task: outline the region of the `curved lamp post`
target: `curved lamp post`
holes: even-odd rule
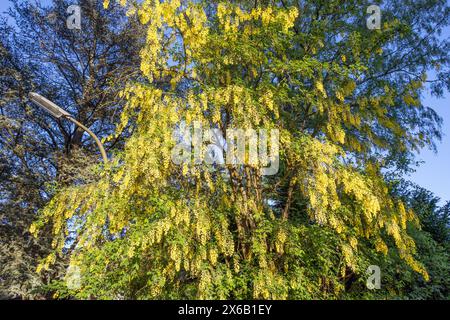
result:
[[[28,94],[32,101],[46,111],[58,119],[63,118],[68,120],[72,122],[76,125],[84,130],[94,139],[100,150],[103,160],[105,164],[108,162],[108,158],[104,148],[101,142],[95,134],[88,128],[79,122],[75,119],[66,111],[51,101],[40,95],[36,93],[32,92]]]

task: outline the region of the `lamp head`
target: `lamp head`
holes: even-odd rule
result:
[[[36,93],[32,92],[29,93],[29,98],[35,103],[56,118],[67,117],[71,116],[70,115],[69,113],[58,106],[54,103],[42,96]]]

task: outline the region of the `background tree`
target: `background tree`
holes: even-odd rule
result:
[[[448,201],[444,206],[440,207],[439,206],[440,199],[427,190],[416,185],[407,195],[410,207],[413,207],[421,222],[422,228],[431,235],[436,242],[441,243],[447,243],[450,239],[449,231],[450,219],[450,214],[449,210],[450,204]]]
[[[129,19],[121,7],[114,5],[107,10],[97,1],[80,1],[81,11],[81,29],[68,29],[66,23],[69,13],[65,10],[74,3],[69,1],[35,2],[13,0],[8,14],[9,22],[3,20],[0,30],[1,69],[0,88],[0,209],[1,233],[0,296],[14,298],[39,297],[43,295],[33,291],[61,271],[56,268],[48,275],[38,276],[35,271],[39,260],[50,252],[52,237],[50,233],[43,232],[43,237],[38,240],[31,238],[28,230],[37,212],[51,198],[56,185],[64,185],[89,180],[92,173],[89,165],[97,161],[98,150],[90,137],[67,121],[56,120],[29,102],[27,96],[30,91],[35,91],[50,99],[65,109],[102,138],[111,133],[120,114],[123,101],[116,94],[126,81],[139,78],[138,53],[143,41],[143,28],[133,19]],[[122,146],[121,136],[106,144],[107,151],[111,151]]]
[[[417,248],[417,256],[423,263],[429,275],[429,281],[425,281],[420,275],[408,268],[405,262],[392,252],[385,256],[366,251],[367,255],[374,264],[379,265],[382,271],[382,282],[380,290],[370,291],[364,289],[366,285],[365,278],[351,277],[348,289],[348,297],[362,299],[372,298],[383,299],[394,297],[398,299],[448,299],[449,295],[450,263],[450,255],[448,238],[441,236],[449,231],[448,217],[444,213],[449,203],[439,206],[439,199],[429,191],[402,179],[392,182],[392,189],[395,194],[403,199],[404,203],[408,205],[417,215],[421,225],[408,224],[408,232],[413,238]]]

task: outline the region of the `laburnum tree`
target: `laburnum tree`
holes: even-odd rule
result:
[[[141,53],[141,69],[146,81],[130,82],[122,94],[127,102],[113,139],[132,123],[134,129],[124,148],[100,172],[97,181],[63,188],[50,202],[31,229],[36,235],[46,225],[52,225],[54,252],[41,262],[39,271],[50,267],[65,246],[69,227],[77,224],[76,246],[70,257],[72,266],[79,268],[81,279],[80,287],[65,288],[64,281],[57,286],[56,296],[70,295],[79,298],[227,298],[284,299],[345,297],[352,287],[365,283],[367,266],[394,255],[426,281],[429,276],[416,253],[415,244],[407,229],[419,223],[415,213],[393,193],[385,172],[408,170],[414,150],[432,144],[440,135],[440,120],[433,110],[422,105],[420,96],[429,80],[435,94],[441,94],[448,84],[448,41],[439,38],[439,30],[448,24],[449,11],[445,1],[391,2],[381,6],[383,16],[380,30],[369,30],[366,25],[366,1],[212,1],[147,0],[140,3],[125,4],[147,29],[146,43]],[[188,161],[180,165],[172,162],[172,152],[179,141],[176,132],[195,123],[226,132],[234,128],[279,130],[279,171],[274,175],[262,175],[260,163],[209,165],[205,162]],[[428,80],[425,72],[435,67],[436,78]],[[168,83],[161,87],[161,78]]]

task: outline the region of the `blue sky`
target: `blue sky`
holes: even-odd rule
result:
[[[424,105],[432,107],[443,119],[443,138],[440,144],[438,142],[438,151],[436,154],[430,150],[424,149],[417,155],[417,159],[425,161],[410,177],[411,180],[423,187],[432,191],[444,201],[450,201],[450,115],[450,96],[448,91],[443,99],[437,99],[432,97],[428,94],[425,96]],[[450,37],[450,32],[446,34]]]
[[[415,173],[411,174],[408,178],[419,185],[433,192],[442,199],[442,203],[450,200],[450,114],[450,94],[446,91],[445,98],[437,99],[426,93],[423,100],[424,105],[431,107],[443,118],[443,139],[438,145],[438,152],[435,153],[427,149],[422,150],[417,156],[417,159],[425,162],[416,169]],[[9,6],[9,1],[5,0],[1,0],[0,5],[0,12],[4,12]],[[447,29],[442,35],[442,37],[450,37],[450,29]]]

